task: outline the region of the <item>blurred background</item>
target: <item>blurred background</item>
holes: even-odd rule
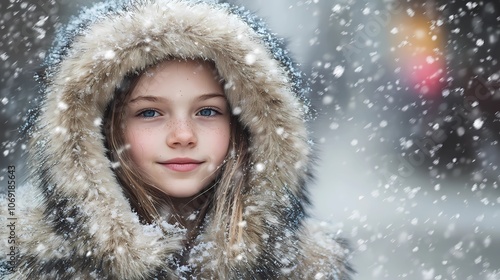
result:
[[[247,7],[265,19],[273,31],[286,38],[295,57],[309,77],[313,90],[310,97],[317,115],[310,128],[319,156],[316,181],[311,190],[314,206],[311,215],[334,225],[339,234],[350,240],[355,253],[352,261],[358,274],[354,279],[500,279],[500,192],[499,187],[500,141],[500,1],[456,1],[321,0],[235,0],[230,1]],[[25,142],[19,141],[17,131],[38,93],[33,77],[50,46],[54,31],[81,7],[90,5],[93,1],[57,0],[9,1],[0,2],[0,132],[0,188],[6,188],[7,165],[15,165],[19,185],[26,176]]]

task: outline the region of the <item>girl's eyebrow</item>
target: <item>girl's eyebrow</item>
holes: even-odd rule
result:
[[[147,95],[141,95],[131,100],[130,99],[129,103],[136,103],[141,101],[158,102],[166,102],[167,100],[168,99],[159,96]],[[224,94],[215,92],[217,93],[207,93],[202,95],[197,98],[200,101],[209,100],[207,99],[216,98],[222,98],[226,99],[226,97]]]
[[[142,101],[159,102],[166,101],[166,99],[162,97],[149,95],[142,95],[130,100],[129,103],[134,103]]]
[[[207,100],[213,98],[222,98],[226,99],[226,96],[224,94],[217,92],[213,93],[207,93],[202,95],[197,98],[200,101]]]

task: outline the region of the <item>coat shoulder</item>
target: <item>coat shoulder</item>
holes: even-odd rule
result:
[[[352,279],[354,272],[350,262],[352,255],[352,251],[346,239],[339,236],[329,224],[309,219],[304,223],[304,227],[300,236],[301,251],[300,258],[297,269],[299,274],[305,279],[324,279],[347,280]]]
[[[23,279],[17,271],[19,264],[19,258],[25,247],[32,240],[37,240],[33,237],[41,228],[39,225],[43,224],[43,209],[39,209],[40,200],[32,186],[28,184],[20,186],[14,191],[0,197],[0,223],[7,225],[0,227],[0,276],[5,277],[9,276],[9,279]]]

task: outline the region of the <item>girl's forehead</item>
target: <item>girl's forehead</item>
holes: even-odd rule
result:
[[[194,60],[168,60],[151,67],[142,73],[139,78],[131,93],[131,97],[152,92],[164,93],[167,92],[171,93],[175,91],[192,91],[200,93],[215,92],[224,93],[221,83],[213,64],[206,61]]]
[[[216,84],[220,84],[220,80],[214,66],[206,61],[196,60],[167,60],[146,69],[138,78],[137,86],[142,87],[154,84],[161,84],[165,85],[167,81],[174,83],[179,80],[190,83],[201,83],[205,85]]]
[[[205,71],[214,72],[216,68],[212,64],[206,61],[200,60],[167,60],[155,65],[151,67],[145,71],[144,76],[151,77],[158,73],[163,74],[170,74],[185,70],[189,70],[193,75],[199,74]]]

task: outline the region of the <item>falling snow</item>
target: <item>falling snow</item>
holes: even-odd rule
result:
[[[478,130],[481,129],[484,123],[484,121],[480,119],[476,119],[473,123],[474,128]]]
[[[258,163],[256,164],[255,165],[255,169],[257,172],[261,172],[264,171],[265,167],[266,166],[262,163]]]
[[[333,101],[333,97],[329,95],[327,95],[323,97],[323,104],[326,105],[331,104]]]
[[[342,66],[338,65],[334,68],[333,73],[333,75],[337,78],[341,77],[343,74],[345,70],[346,69]]]
[[[316,178],[310,192],[316,206],[314,214],[334,224],[337,232],[348,240],[356,251],[352,262],[359,275],[354,279],[424,279],[433,280],[456,279],[500,279],[498,228],[500,197],[499,101],[500,65],[499,40],[500,6],[494,1],[454,1],[450,2],[406,1],[279,1],[261,6],[260,1],[243,1],[247,7],[262,12],[270,19],[272,32],[284,35],[307,77],[295,68],[299,65],[279,55],[281,65],[292,65],[289,75],[294,87],[310,98],[315,117],[308,122],[318,159]],[[2,171],[0,184],[7,185],[7,165],[16,165],[20,179],[26,177],[26,141],[16,133],[23,123],[32,124],[38,111],[27,111],[43,101],[32,77],[43,60],[50,76],[59,61],[67,52],[68,40],[63,36],[77,34],[82,26],[98,19],[89,14],[55,35],[57,28],[77,5],[64,1],[48,1],[42,5],[35,1],[7,1],[2,3],[0,57],[1,62],[0,113],[2,128]],[[281,42],[265,37],[266,29],[257,22],[253,28],[279,53],[284,51]],[[114,61],[121,50],[119,45],[96,54],[96,59]],[[275,138],[290,137],[294,132],[276,123]],[[281,167],[257,161],[252,168],[258,173]],[[71,105],[62,100],[56,106],[53,113],[65,115]],[[250,66],[258,63],[255,49],[246,55],[243,62]],[[66,139],[75,133],[54,125],[53,132]],[[94,116],[90,121],[98,130],[103,124],[102,118]],[[243,107],[233,106],[232,114],[240,117]],[[120,168],[120,162],[109,162],[109,168]],[[312,279],[325,279],[322,273],[314,273]],[[151,229],[151,236],[160,235],[159,229]],[[92,251],[81,251],[86,257],[92,256]],[[51,49],[50,42],[56,35],[56,43]],[[37,244],[39,252],[45,249],[44,244]]]

